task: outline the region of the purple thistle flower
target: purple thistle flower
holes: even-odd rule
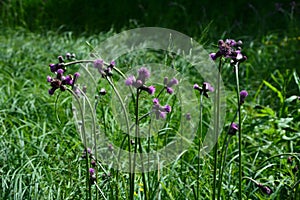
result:
[[[208,92],[211,91],[209,92],[213,92],[214,90],[214,89],[208,82],[204,82],[202,85],[202,86],[201,88],[198,84],[194,84],[193,88],[196,90],[198,90],[200,93],[201,94],[208,98],[209,98]]]
[[[167,85],[167,87],[171,87],[178,84],[178,80],[175,78],[171,79],[170,81]]]
[[[49,65],[50,69],[51,72],[55,72],[57,69],[57,64],[51,64]]]
[[[61,76],[64,72],[64,70],[62,69],[58,69],[57,72],[57,74],[61,74]]]
[[[257,185],[261,190],[262,192],[268,195],[271,195],[273,193],[272,189],[267,186],[265,186],[260,183],[257,184]]]
[[[210,53],[209,55],[212,60],[216,60],[218,57],[222,57],[229,58],[231,59],[230,63],[233,65],[240,63],[246,60],[248,58],[242,54],[240,50],[241,50],[242,41],[240,41],[240,40],[236,42],[235,40],[231,39],[226,39],[225,42],[223,40],[219,40],[218,43],[219,50],[215,53]]]
[[[153,86],[149,86],[149,87],[145,85],[145,81],[150,77],[150,73],[148,69],[145,67],[143,67],[138,70],[138,77],[136,80],[135,76],[131,75],[125,80],[125,85],[130,86],[132,86],[139,89],[147,92],[151,95],[154,94],[155,90],[155,87]]]
[[[110,63],[110,66],[113,67],[115,66],[115,61],[113,59]]]
[[[226,38],[225,43],[231,46],[236,46],[237,44],[237,42],[235,40],[231,39],[227,39]]]
[[[167,87],[166,89],[167,93],[172,94],[173,94],[174,90],[170,87]]]
[[[74,84],[73,83],[72,77],[69,75],[67,75],[64,80],[65,84],[70,85]]]
[[[93,168],[89,168],[89,172],[91,176],[95,174],[95,169]]]
[[[52,88],[48,90],[49,95],[53,95],[55,91],[57,88]]]
[[[148,92],[151,96],[152,95],[154,94],[156,89],[155,88],[155,87],[151,85],[151,86],[148,87]]]
[[[143,83],[142,80],[136,80],[135,84],[134,82],[133,85],[134,86],[137,88],[141,87],[142,85],[143,87]]]
[[[158,119],[160,117],[163,119],[167,118],[166,117],[166,112],[163,112],[159,111],[158,114],[159,112],[159,117],[155,117]]]
[[[246,90],[242,90],[240,93],[240,104],[242,105],[244,103],[245,99],[248,95],[248,92]]]
[[[200,90],[199,91],[203,88],[199,88],[201,87],[197,84],[194,84],[193,88],[196,90]]]
[[[47,76],[47,82],[51,82],[52,81],[52,77],[51,76]]]
[[[211,59],[215,61],[217,58],[216,53],[210,53],[209,55]]]
[[[135,77],[133,75],[129,76],[125,81],[125,84],[128,86],[133,85],[133,84],[135,81]]]
[[[156,98],[154,98],[153,101],[154,105],[158,105],[159,104],[159,100]]]
[[[176,78],[172,78],[169,82],[168,79],[168,77],[165,77],[163,83],[164,81],[164,83],[167,93],[172,94],[173,94],[174,91],[171,87],[178,84],[178,80]]]
[[[74,74],[74,79],[76,79],[81,75],[79,74],[81,73],[77,72],[75,73]]]
[[[210,83],[206,82],[204,82],[203,85],[205,85],[205,90],[212,92],[214,92],[214,88],[212,87]]]
[[[238,125],[237,124],[233,122],[230,126],[228,133],[230,135],[235,135],[238,130]]]
[[[139,69],[138,72],[138,77],[137,79],[142,81],[143,85],[145,83],[146,79],[148,79],[150,77],[150,73],[148,69],[145,67],[143,67]]]
[[[94,67],[99,70],[102,70],[103,69],[103,65],[104,63],[102,59],[98,59],[94,61]]]
[[[170,105],[166,105],[164,108],[167,113],[170,113],[171,111],[171,106]]]
[[[171,106],[168,105],[162,106],[159,104],[159,100],[156,98],[154,98],[153,101],[153,106],[152,110],[155,114],[156,118],[157,119],[161,118],[164,119],[166,118],[166,114],[171,112]]]

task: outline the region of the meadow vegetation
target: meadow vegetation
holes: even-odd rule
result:
[[[202,45],[209,53],[218,51],[218,40],[230,38],[243,41],[243,52],[248,59],[239,65],[240,90],[247,90],[248,95],[241,109],[242,137],[242,199],[300,199],[300,72],[299,68],[300,58],[300,3],[284,1],[280,3],[255,1],[251,3],[241,1],[231,4],[191,1],[187,3],[180,1],[169,2],[157,1],[126,3],[120,0],[114,3],[93,1],[81,6],[77,1],[23,1],[5,0],[0,2],[1,19],[0,24],[0,84],[0,181],[0,199],[86,199],[86,177],[87,177],[85,148],[76,129],[72,111],[72,97],[69,93],[57,91],[52,97],[48,92],[50,86],[46,79],[50,73],[49,64],[57,62],[57,57],[68,52],[76,54],[76,59],[86,59],[91,53],[91,47],[97,47],[107,38],[123,30],[147,26],[156,26],[174,29],[192,37]],[[146,182],[141,174],[136,174],[134,186],[130,186],[129,175],[112,170],[108,173],[109,167],[104,164],[105,172],[99,168],[98,185],[107,199],[125,199],[130,196],[129,190],[134,187],[134,199],[144,199],[145,182],[148,187],[149,199],[211,199],[214,188],[212,182],[214,178],[214,151],[198,162],[196,151],[192,148],[178,159],[159,172],[149,172]],[[217,152],[220,158],[225,152],[223,144],[227,144],[220,194],[220,199],[238,199],[239,173],[239,145],[238,134],[227,137],[226,131],[238,108],[235,74],[231,65],[223,65],[222,77],[226,90],[226,122],[219,140]],[[103,198],[94,185],[91,185],[93,198]],[[146,60],[157,61],[161,58],[150,52]],[[120,69],[126,69],[129,58],[124,57]],[[110,123],[109,130],[119,130],[118,126]],[[166,56],[166,62],[172,62],[171,57]],[[200,177],[196,171],[201,166]],[[199,182],[201,191],[196,191]],[[73,74],[79,67],[75,66]],[[220,180],[219,172],[216,180]],[[200,86],[203,80],[199,79]],[[118,138],[112,138],[117,142]]]

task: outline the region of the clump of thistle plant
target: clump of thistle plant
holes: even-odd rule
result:
[[[176,86],[181,82],[175,77],[161,77],[162,83],[154,83],[150,81],[151,75],[151,70],[148,66],[143,66],[139,68],[134,72],[127,76],[118,68],[115,61],[106,62],[102,59],[80,60],[75,60],[75,56],[71,54],[67,54],[65,58],[62,56],[58,56],[58,63],[54,64],[50,64],[50,71],[55,75],[46,77],[50,85],[49,95],[54,95],[56,91],[63,92],[67,91],[73,95],[79,105],[79,112],[82,113],[81,118],[81,129],[83,137],[84,149],[83,157],[86,161],[86,169],[87,199],[92,199],[92,186],[96,186],[96,198],[98,198],[98,191],[102,198],[106,199],[106,195],[99,186],[99,171],[102,175],[101,180],[108,175],[108,171],[101,163],[97,155],[97,132],[96,128],[101,122],[105,129],[109,122],[103,111],[100,122],[96,122],[96,116],[92,116],[92,121],[94,124],[92,129],[93,143],[91,144],[87,142],[87,134],[84,125],[84,110],[81,106],[79,98],[84,98],[90,109],[92,110],[102,106],[101,100],[107,93],[108,88],[104,88],[102,84],[105,82],[109,85],[111,90],[116,96],[121,106],[126,126],[126,130],[122,137],[121,148],[128,150],[128,163],[130,171],[126,176],[122,175],[118,170],[115,174],[115,187],[113,191],[118,198],[121,192],[118,186],[120,179],[126,179],[129,186],[129,192],[126,193],[126,198],[133,200],[137,194],[137,179],[142,183],[142,190],[139,191],[139,195],[145,199],[149,199],[156,195],[151,193],[150,182],[151,178],[150,174],[143,171],[146,167],[144,162],[141,162],[142,173],[138,176],[136,172],[136,165],[138,160],[144,160],[142,152],[149,151],[153,142],[150,137],[141,138],[141,127],[145,118],[149,118],[148,122],[151,126],[151,120],[162,120],[166,127],[172,115],[173,110],[177,111],[177,107],[165,101],[164,95],[176,95]],[[236,77],[237,105],[238,109],[230,125],[223,143],[219,167],[219,179],[217,182],[218,152],[218,141],[215,147],[214,156],[213,192],[212,199],[220,199],[223,172],[226,159],[227,148],[231,138],[238,135],[239,143],[239,199],[242,199],[242,191],[241,186],[242,182],[241,131],[242,129],[240,108],[245,102],[248,92],[245,90],[240,91],[238,70],[240,64],[248,58],[242,54],[241,48],[242,42],[229,39],[224,41],[220,40],[218,43],[219,50],[215,53],[209,55],[211,59],[215,61],[219,58],[219,73],[221,74],[223,65],[229,60],[229,64],[235,69]],[[196,198],[200,198],[200,154],[202,142],[203,130],[202,126],[203,122],[202,118],[204,101],[203,97],[210,98],[210,93],[215,93],[217,102],[216,110],[217,116],[220,114],[220,104],[219,100],[220,88],[220,80],[218,75],[217,84],[213,86],[207,82],[203,82],[199,86],[196,82],[192,87],[200,94],[200,109],[199,124],[197,133],[198,141],[197,149],[198,153],[197,174],[197,190]],[[99,89],[95,95],[96,100],[94,105],[91,104],[86,94],[87,86],[76,85],[80,77],[79,72],[69,73],[71,66],[84,64],[91,65],[101,78],[99,85]],[[132,106],[131,110],[126,108],[125,102],[119,91],[123,88],[117,88],[115,82],[115,76],[125,82],[120,86],[129,89]],[[113,144],[108,144],[107,149],[115,158],[119,158],[122,154],[115,149]],[[191,120],[191,113],[184,113],[186,121]],[[130,124],[129,119],[131,116],[134,120],[134,124]],[[238,115],[238,123],[234,122]],[[214,128],[218,132],[220,127]],[[215,122],[219,127],[219,121]],[[104,134],[110,134],[106,130]],[[88,145],[92,145],[91,150]],[[146,112],[144,108],[148,109]]]
[[[137,70],[137,76],[133,75],[125,76],[123,72],[116,67],[115,60],[108,63],[102,59],[80,60],[75,60],[75,57],[68,53],[64,59],[63,55],[58,57],[58,63],[49,65],[50,69],[54,76],[48,76],[47,80],[50,84],[49,94],[54,95],[55,91],[63,92],[67,91],[74,96],[79,105],[79,111],[83,113],[79,99],[80,98],[86,99],[87,104],[91,104],[88,98],[85,94],[88,86],[81,86],[77,85],[77,80],[81,77],[77,71],[73,75],[69,73],[71,67],[75,65],[88,64],[98,71],[100,77],[110,85],[112,90],[116,95],[121,104],[125,117],[127,131],[124,137],[124,141],[127,141],[127,147],[122,143],[129,153],[128,161],[130,170],[128,174],[129,191],[128,198],[135,199],[136,189],[135,183],[137,179],[135,169],[137,159],[144,159],[138,157],[138,153],[142,153],[145,147],[143,146],[140,135],[140,121],[145,118],[153,115],[155,120],[166,120],[168,114],[172,112],[172,106],[159,101],[163,95],[173,95],[175,87],[179,82],[175,77],[170,79],[167,77],[162,77],[163,83],[163,87],[153,99],[157,88],[153,84],[148,84],[148,80],[151,75],[149,68],[143,66]],[[91,185],[95,185],[103,198],[106,199],[106,196],[99,186],[98,181],[99,176],[98,165],[105,176],[107,171],[98,160],[97,153],[97,141],[96,124],[93,125],[94,144],[93,145],[94,152],[88,147],[87,134],[84,125],[84,118],[82,113],[81,130],[83,134],[84,151],[82,157],[86,161],[87,199],[91,199],[92,195]],[[134,103],[134,113],[135,128],[133,136],[130,134],[132,126],[129,123],[129,116],[124,101],[115,85],[113,77],[115,74],[124,79],[124,83],[123,87],[129,87],[132,94],[132,100]],[[146,177],[146,173],[142,172],[141,176],[143,184],[143,195],[145,199],[150,199],[150,194],[148,190],[149,184],[148,182],[151,177]],[[100,104],[101,98],[108,92],[102,87],[95,96],[96,99],[95,106],[90,105],[90,109],[97,109]],[[144,98],[148,98],[152,105],[149,105],[150,110],[146,113],[141,113],[140,108],[144,103]],[[114,153],[114,145],[108,144],[107,150]],[[116,179],[117,185],[120,178],[120,173],[116,172]],[[120,195],[119,188],[116,188],[116,196]],[[148,148],[150,148],[150,138],[147,138]],[[148,97],[143,95],[143,99],[141,99],[142,92],[148,94]],[[103,122],[108,124],[105,117],[102,115]],[[118,157],[121,155],[116,152]],[[95,193],[97,198],[98,192]],[[95,118],[93,123],[96,123]]]
[[[234,69],[236,80],[237,105],[238,109],[237,111],[238,121],[238,125],[231,121],[230,127],[228,133],[231,133],[238,132],[238,146],[239,168],[239,173],[238,198],[242,200],[242,137],[241,114],[241,106],[244,102],[248,94],[246,90],[240,91],[239,82],[239,67],[241,63],[248,59],[242,52],[242,41],[236,41],[232,39],[227,39],[225,40],[218,40],[218,51],[210,54],[210,58],[215,61],[219,58],[219,63],[218,67],[220,75],[221,74],[222,68],[225,63],[229,60],[229,63]],[[217,199],[220,199],[221,188],[222,184],[222,177],[223,169],[219,169],[219,183],[217,183],[217,171],[218,165],[217,167],[218,159],[218,141],[214,149],[214,162],[213,195],[213,199],[216,199],[216,190],[218,187],[218,194]],[[217,113],[218,111],[218,105],[217,107]],[[219,88],[217,85],[217,90]],[[219,98],[217,95],[217,100]],[[224,148],[225,141],[223,145]],[[226,152],[225,157],[226,159]],[[217,93],[218,96],[218,90]]]

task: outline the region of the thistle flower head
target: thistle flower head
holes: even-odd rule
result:
[[[167,83],[167,87],[171,87],[178,84],[178,80],[176,78],[173,78]]]
[[[206,82],[205,83],[204,81],[203,86],[205,86],[205,90],[212,92],[214,92],[214,88],[212,87],[210,83]]]
[[[125,85],[130,86],[131,84],[132,86],[135,81],[135,77],[132,75],[128,77],[125,81]]]
[[[228,133],[230,135],[235,135],[238,130],[239,129],[237,124],[233,122],[230,126]]]
[[[58,69],[57,72],[57,74],[61,74],[61,76],[64,72],[64,70],[62,69]]]
[[[104,61],[102,59],[98,59],[94,61],[94,67],[99,70],[102,70],[103,69]]]
[[[216,53],[210,53],[209,55],[212,60],[215,60],[220,57],[229,58],[231,59],[230,63],[233,65],[240,63],[246,60],[248,58],[241,53],[241,48],[242,42],[241,40],[237,41],[236,41],[232,39],[226,39],[225,41],[221,40],[218,41],[218,45],[219,49]]]
[[[193,88],[196,90],[200,90],[201,89],[199,85],[198,84],[194,84]]]
[[[93,168],[89,168],[89,172],[91,176],[95,174],[95,169]]]
[[[138,72],[138,77],[137,79],[142,81],[143,85],[145,83],[146,79],[148,79],[150,77],[150,73],[148,69],[145,67],[143,67],[139,69]]]
[[[169,105],[165,105],[164,110],[168,113],[172,112],[171,111],[171,106]]]
[[[171,112],[171,106],[169,105],[162,106],[159,104],[159,100],[156,98],[153,99],[153,104],[152,113],[153,111],[156,117],[156,119],[163,118],[161,119],[165,119],[166,118],[166,114]]]
[[[257,184],[257,185],[261,190],[264,194],[271,195],[273,192],[271,188],[267,186],[263,185],[260,183]]]
[[[176,85],[180,82],[175,78],[173,78],[169,81],[168,77],[165,77],[163,82],[165,86],[166,92],[170,94],[173,94],[174,90],[173,90],[172,86]]]
[[[248,92],[246,90],[242,90],[240,93],[240,104],[242,105],[244,103],[245,99],[248,95]]]
[[[158,105],[159,104],[159,100],[156,98],[153,99],[153,104],[156,105]]]
[[[130,86],[134,86],[132,87],[138,88],[147,92],[152,95],[155,91],[155,87],[153,86],[149,86],[148,88],[145,84],[146,78],[147,80],[150,76],[150,73],[148,69],[145,67],[143,67],[138,70],[138,76],[136,79],[135,76],[131,75],[125,80],[125,85]]]
[[[114,67],[116,63],[115,62],[113,59],[110,63],[110,66]]]
[[[174,90],[170,87],[167,87],[166,89],[167,93],[172,94],[173,94]]]
[[[148,90],[147,90],[150,95],[153,95],[154,94],[156,89],[155,88],[155,87],[151,85],[151,86],[148,87]]]
[[[201,94],[208,98],[209,98],[208,92],[213,92],[214,90],[214,88],[207,82],[203,82],[202,86],[201,88],[198,84],[194,84],[193,88],[196,90],[198,90],[200,93]]]

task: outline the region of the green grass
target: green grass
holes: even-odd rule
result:
[[[71,98],[66,93],[60,96],[55,107],[56,98],[48,95],[49,86],[46,82],[46,77],[49,73],[48,63],[55,62],[57,56],[68,52],[75,52],[78,58],[86,58],[89,53],[89,47],[84,43],[87,41],[96,47],[103,40],[112,35],[114,31],[88,36],[83,35],[75,36],[70,32],[55,32],[49,31],[33,33],[23,28],[9,28],[2,26],[2,32],[0,36],[0,92],[0,178],[0,199],[85,199],[85,163],[81,157],[84,148],[78,134],[72,117]],[[257,36],[255,31],[240,36],[245,43],[243,48],[249,60],[242,64],[240,73],[241,89],[247,89],[249,95],[242,109],[243,131],[243,176],[252,178],[272,188],[273,193],[270,197],[263,194],[255,184],[247,179],[243,179],[244,199],[300,199],[300,172],[296,170],[296,166],[300,167],[300,123],[299,100],[294,98],[300,94],[299,50],[300,38],[299,30],[293,26],[289,29],[273,31]],[[194,199],[195,182],[197,158],[197,151],[191,150],[159,173],[151,172],[150,188],[155,195],[152,199],[159,197],[163,199]],[[222,186],[222,199],[236,199],[238,186],[238,138],[234,136],[229,145]],[[213,165],[212,153],[201,161],[201,174],[200,179],[202,200],[211,198]],[[236,108],[234,74],[231,67],[225,66],[222,76],[227,89],[227,126]],[[110,199],[114,199],[114,191],[110,188],[119,187],[121,198],[127,195],[129,188],[126,178],[126,174],[122,174],[120,183],[116,183],[115,177],[100,182],[101,188]],[[197,39],[203,41],[206,48],[215,51],[216,38],[220,36],[210,32],[202,38],[200,34],[193,36]],[[136,188],[142,181],[138,175]],[[212,25],[207,31],[218,29]],[[292,163],[288,162],[288,156],[292,156]],[[159,185],[154,181],[159,178]],[[290,20],[292,25],[296,21]],[[223,135],[219,141],[223,141]]]

